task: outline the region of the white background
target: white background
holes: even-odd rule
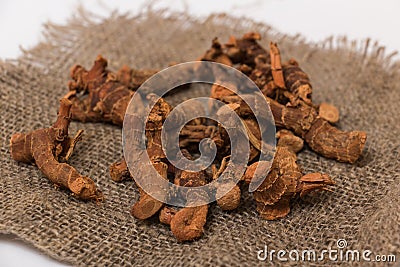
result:
[[[250,16],[256,20],[268,23],[284,33],[295,34],[300,33],[309,41],[318,42],[332,35],[346,35],[352,39],[362,40],[369,37],[387,47],[387,53],[400,49],[400,1],[394,0],[371,1],[365,0],[264,0],[226,0],[222,1],[212,0],[191,1],[187,0],[161,0],[155,2],[155,7],[168,7],[174,10],[186,10],[195,16],[205,16],[213,12],[224,12],[240,16]],[[138,0],[134,1],[118,0],[111,1],[89,0],[82,1],[76,0],[55,1],[51,0],[0,0],[0,59],[17,58],[20,54],[20,46],[27,50],[42,40],[41,34],[42,24],[48,21],[59,23],[66,23],[67,19],[72,16],[76,8],[80,4],[97,14],[105,16],[115,9],[121,12],[128,12],[137,13],[143,5],[150,1]],[[0,266],[65,266],[45,256],[30,246],[16,240],[14,236],[0,235]]]

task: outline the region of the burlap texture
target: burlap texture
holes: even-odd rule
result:
[[[289,37],[276,32],[266,25],[222,15],[211,16],[206,19],[193,19],[184,14],[170,14],[147,11],[136,17],[115,15],[103,21],[96,20],[85,14],[78,15],[65,26],[46,24],[45,41],[30,51],[26,51],[18,60],[0,63],[0,116],[1,134],[0,217],[0,233],[14,234],[54,258],[79,266],[126,265],[249,265],[266,264],[257,260],[257,251],[267,245],[269,249],[325,249],[329,246],[335,247],[337,238],[345,238],[350,249],[370,249],[377,254],[399,254],[400,242],[400,174],[399,169],[400,135],[400,77],[397,66],[376,46],[372,46],[364,53],[365,43],[352,43],[342,39],[331,39],[319,45],[308,44],[298,37]],[[271,222],[260,219],[249,194],[245,194],[240,209],[225,213],[215,206],[211,207],[204,236],[197,241],[183,244],[177,242],[168,227],[160,224],[157,220],[138,221],[129,214],[130,206],[139,197],[133,182],[115,183],[108,176],[108,166],[122,156],[121,129],[113,125],[71,123],[71,134],[82,128],[86,134],[69,162],[82,173],[94,179],[105,195],[106,200],[101,206],[77,200],[66,191],[56,189],[35,166],[15,162],[10,156],[9,141],[13,133],[47,127],[55,120],[59,98],[66,92],[69,68],[77,62],[89,68],[98,53],[109,59],[111,69],[116,69],[125,63],[133,67],[163,68],[171,61],[189,61],[195,59],[209,47],[211,39],[217,35],[224,42],[230,34],[239,35],[250,30],[261,32],[264,46],[271,40],[279,42],[283,56],[296,58],[312,79],[315,102],[327,101],[337,106],[341,113],[340,128],[345,130],[358,129],[368,132],[368,140],[362,158],[354,165],[340,163],[320,157],[308,149],[300,153],[299,161],[305,172],[318,171],[327,173],[337,181],[333,192],[324,192],[293,203],[291,213],[285,218]]]

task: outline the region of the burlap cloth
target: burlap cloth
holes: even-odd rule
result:
[[[249,265],[266,264],[257,260],[257,251],[268,245],[268,249],[311,249],[320,250],[335,246],[338,238],[345,238],[349,249],[370,249],[376,254],[399,254],[400,242],[400,179],[399,164],[400,142],[400,80],[399,69],[377,45],[371,45],[365,51],[365,43],[350,42],[343,38],[331,39],[321,44],[309,44],[299,37],[288,37],[275,31],[266,25],[222,15],[216,15],[203,19],[193,19],[184,14],[175,14],[147,11],[135,17],[115,15],[101,22],[81,12],[65,26],[46,24],[45,40],[30,51],[26,51],[18,60],[0,63],[0,116],[1,134],[0,217],[0,233],[14,234],[54,258],[76,265],[202,265]],[[249,194],[245,194],[240,209],[225,213],[215,206],[211,207],[204,236],[197,241],[183,244],[177,242],[168,227],[160,224],[157,220],[138,221],[129,214],[130,206],[139,197],[133,182],[115,183],[108,176],[108,166],[122,156],[121,129],[113,125],[71,123],[71,133],[84,128],[85,135],[70,161],[81,173],[94,179],[105,195],[106,201],[101,205],[79,201],[64,190],[57,190],[35,166],[18,163],[10,158],[9,137],[16,132],[48,127],[55,119],[60,97],[65,93],[70,67],[77,62],[89,68],[97,55],[101,54],[109,60],[111,69],[116,69],[125,63],[133,67],[163,68],[171,61],[189,61],[195,59],[208,48],[213,37],[217,36],[224,42],[230,34],[240,35],[249,30],[261,32],[264,46],[271,40],[278,41],[284,57],[295,57],[313,81],[315,102],[327,101],[337,106],[341,113],[340,128],[365,130],[368,134],[368,141],[362,158],[354,165],[340,163],[320,157],[306,148],[298,157],[305,172],[318,171],[328,173],[337,183],[333,192],[324,192],[293,203],[291,212],[286,218],[271,222],[260,219]]]

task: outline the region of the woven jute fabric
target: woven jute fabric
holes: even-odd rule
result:
[[[399,67],[378,45],[366,42],[351,42],[343,38],[333,38],[319,44],[309,44],[300,37],[290,37],[277,32],[269,26],[246,19],[233,18],[226,15],[215,15],[202,19],[194,19],[185,14],[176,14],[158,11],[146,11],[136,16],[114,14],[104,21],[81,12],[65,26],[46,24],[44,41],[15,60],[0,63],[0,82],[1,168],[0,181],[0,233],[13,234],[56,259],[79,266],[126,265],[172,265],[181,266],[198,265],[253,266],[267,263],[257,260],[257,251],[266,247],[276,250],[307,249],[323,250],[329,247],[335,248],[338,239],[346,239],[348,249],[368,249],[377,254],[399,254],[400,244],[400,140],[400,80]],[[70,66],[78,63],[89,68],[99,53],[108,59],[110,68],[116,71],[123,63],[138,68],[164,68],[172,61],[181,62],[193,60],[209,48],[212,38],[217,37],[224,42],[231,35],[241,36],[246,31],[259,31],[263,37],[262,44],[267,45],[270,40],[278,42],[284,58],[294,57],[311,77],[315,103],[326,101],[340,108],[341,117],[338,127],[344,130],[365,130],[369,137],[362,157],[353,165],[340,163],[324,158],[305,148],[299,155],[299,161],[305,172],[327,172],[336,182],[333,192],[323,192],[293,202],[291,213],[285,218],[274,221],[265,221],[258,216],[251,194],[245,193],[237,211],[223,212],[214,204],[210,210],[204,236],[195,242],[178,243],[168,227],[159,223],[157,219],[141,221],[129,215],[130,208],[139,196],[133,181],[117,183],[109,179],[108,166],[122,157],[121,128],[99,123],[71,123],[71,133],[84,128],[85,134],[69,163],[84,175],[93,178],[107,199],[102,205],[75,199],[68,191],[56,188],[35,166],[16,162],[10,157],[9,140],[14,132],[26,132],[51,125],[56,118],[60,98],[66,93]],[[282,263],[275,259],[274,264],[300,264],[296,262]]]

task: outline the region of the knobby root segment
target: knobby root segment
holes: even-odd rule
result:
[[[340,130],[318,115],[317,111],[314,107],[306,105],[294,106],[288,105],[284,105],[266,96],[266,99],[269,104],[275,123],[276,127],[289,130],[294,133],[305,141],[311,149],[324,157],[334,159],[341,162],[350,163],[356,162],[362,154],[366,141],[367,137],[366,133],[362,131],[344,131]],[[253,117],[252,119],[244,119],[245,125],[251,130],[249,135],[251,146],[251,159],[255,158],[258,152],[253,149],[257,147],[257,141],[253,138],[260,139],[259,126]],[[237,96],[220,97],[222,101],[236,107],[232,108],[237,112],[239,116],[247,117],[249,108],[246,102]]]
[[[154,168],[164,179],[168,180],[168,165],[162,161],[166,159],[166,157],[162,149],[162,138],[161,136],[163,123],[169,114],[172,108],[167,102],[162,99],[156,102],[154,107],[149,116],[145,128],[147,153],[151,161]],[[139,219],[146,219],[151,217],[157,213],[164,205],[163,201],[158,200],[149,195],[141,189],[139,200],[132,206],[131,213],[133,216]],[[152,94],[147,97],[151,102],[157,97]],[[143,170],[139,175],[143,175],[148,170]]]
[[[122,159],[121,161],[113,163],[110,167],[110,176],[113,181],[119,182],[127,179],[130,178],[130,175],[125,159]]]
[[[157,213],[164,205],[164,202],[154,198],[148,194],[142,189],[140,189],[140,196],[138,201],[133,205],[131,209],[131,213],[135,218],[143,220],[151,217]],[[165,163],[159,162],[153,162],[153,166],[158,173],[165,179],[167,179],[167,171],[168,167]]]
[[[208,210],[208,205],[201,205],[203,206],[191,207],[186,207],[177,212],[173,217],[170,222],[171,231],[177,239],[180,242],[193,240],[202,236],[204,232],[204,224],[205,226]]]
[[[159,219],[161,223],[168,225],[170,225],[172,219],[178,211],[178,210],[174,208],[169,206],[165,206],[160,210]]]
[[[324,119],[319,117],[315,109],[309,106],[293,107],[283,105],[272,99],[268,99],[269,104],[274,117],[276,126],[284,128],[292,131],[297,135],[304,139],[311,149],[325,157],[328,158],[334,159],[341,162],[353,163],[361,156],[367,137],[366,133],[361,131],[353,131],[349,132],[341,131]]]
[[[300,167],[297,163],[297,157],[296,153],[301,150],[304,141],[287,130],[281,130],[284,132],[278,132],[279,141],[277,147],[276,153],[270,170],[266,178],[254,193],[254,197],[256,204],[256,208],[262,218],[269,220],[273,220],[284,217],[290,212],[290,201],[297,193],[302,197],[316,190],[328,190],[327,186],[335,184],[327,174],[314,173],[303,175]],[[256,162],[248,168],[244,176],[244,180],[248,182],[261,173],[255,173],[260,162]]]
[[[76,143],[81,138],[81,130],[73,140],[68,135],[68,129],[71,115],[70,111],[73,104],[67,99],[63,97],[60,101],[60,105],[57,120],[51,127],[37,130],[27,133],[16,133],[11,137],[10,146],[11,154],[12,158],[18,161],[26,163],[35,163],[44,175],[55,184],[68,189],[78,198],[86,200],[92,200],[101,201],[103,197],[102,193],[97,189],[93,180],[78,173],[76,169],[63,161],[69,158]]]
[[[136,89],[146,80],[158,71],[149,69],[139,70],[131,69],[125,65],[115,74],[107,69],[107,60],[99,55],[96,59],[93,66],[89,71],[79,65],[75,65],[71,69],[70,75],[72,80],[69,83],[69,89],[74,92],[81,93],[85,96],[79,98],[77,93],[69,98],[72,102],[72,119],[83,122],[106,122],[122,126],[123,121],[126,109]]]
[[[135,218],[143,220],[147,219],[151,217],[159,211],[164,205],[164,203],[152,197],[146,193],[145,192],[141,192],[139,201],[134,204],[131,209],[131,213]]]
[[[209,206],[203,203],[208,203],[209,197],[207,192],[203,191],[199,193],[189,190],[186,196],[182,196],[186,201],[186,206],[176,212],[170,221],[171,230],[174,235],[180,242],[193,240],[203,235]],[[175,175],[174,184],[186,187],[199,187],[207,184],[205,171],[193,172],[182,170],[177,170]],[[193,158],[187,150],[182,150],[182,154],[189,159],[193,161]]]
[[[239,186],[240,185],[235,184],[235,185],[227,183],[222,183],[217,187],[217,191],[216,193],[217,197],[220,196],[222,197],[218,198],[217,199],[217,203],[220,208],[227,211],[230,210],[234,210],[238,208],[240,203],[241,195],[241,190]]]
[[[234,64],[240,64],[242,70],[248,70],[252,69],[255,65],[257,57],[262,56],[268,61],[270,60],[268,52],[257,42],[261,40],[261,35],[256,32],[249,32],[245,34],[240,38],[238,38],[231,36],[228,42],[224,46],[224,52],[230,59]]]
[[[216,193],[217,205],[223,210],[229,211],[230,210],[234,210],[238,208],[240,203],[241,197],[241,192],[240,185],[235,183],[230,177],[229,178],[217,183],[216,186]],[[212,166],[213,180],[218,179],[225,169],[228,163],[229,156],[225,156],[222,160],[218,171],[215,165]]]

